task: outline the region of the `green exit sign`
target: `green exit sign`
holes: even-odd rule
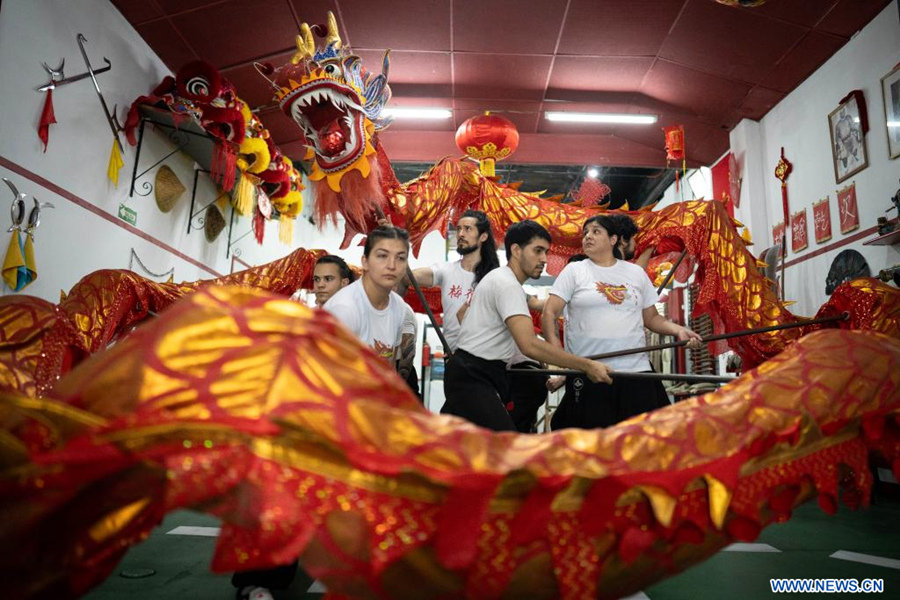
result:
[[[134,226],[136,226],[137,218],[137,212],[121,203],[118,212],[118,217],[121,219]]]

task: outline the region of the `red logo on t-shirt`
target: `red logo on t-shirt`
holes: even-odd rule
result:
[[[394,350],[392,345],[386,344],[375,339],[373,348],[378,355],[382,358],[388,360],[393,359]]]
[[[622,285],[615,286],[601,282],[596,282],[596,288],[599,293],[605,296],[610,303],[618,305],[623,303],[626,297],[626,293],[627,289],[626,286]]]
[[[457,285],[452,285],[450,290],[448,294],[451,298],[457,299],[462,296],[462,290],[461,286]]]

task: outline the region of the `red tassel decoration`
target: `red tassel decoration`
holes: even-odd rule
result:
[[[46,153],[49,137],[49,126],[56,123],[52,99],[52,89],[46,91],[46,96],[44,105],[40,119],[38,131],[38,135],[44,146],[43,152]]]
[[[265,229],[265,217],[257,206],[255,209],[252,224],[255,239],[259,245],[263,244]]]
[[[235,175],[237,160],[237,153],[228,142],[220,142],[215,144],[213,154],[210,174],[212,179],[220,181],[222,188],[226,191],[232,191],[236,180]]]

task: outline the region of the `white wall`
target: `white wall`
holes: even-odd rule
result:
[[[788,261],[803,256],[845,238],[840,232],[835,191],[855,181],[861,228],[847,236],[872,227],[890,205],[890,198],[900,185],[900,159],[889,160],[880,79],[900,61],[900,22],[897,4],[893,2],[843,48],[769,112],[759,123],[744,122],[731,132],[731,146],[740,159],[744,154],[744,187],[738,219],[750,225],[757,250],[773,245],[771,226],[783,220],[780,182],[774,177],[774,168],[779,159],[781,146],[795,168],[787,180],[791,214],[807,208],[809,247],[798,254],[788,251]],[[837,107],[840,99],[853,89],[861,89],[866,99],[870,128],[865,140],[870,166],[840,184],[835,183],[827,115]],[[874,275],[881,269],[900,263],[900,253],[896,246],[864,246],[861,240],[787,268],[786,276],[786,298],[798,302],[791,310],[802,315],[811,315],[826,301],[825,278],[835,255],[848,248],[857,250],[865,257]],[[832,239],[820,245],[815,242],[812,226],[812,204],[826,196],[830,198]]]
[[[710,167],[699,167],[701,168],[687,170],[685,176],[679,171],[677,191],[675,182],[665,189],[662,197],[654,207],[654,211],[658,211],[670,205],[680,202],[712,198],[712,183]]]
[[[740,169],[741,185],[739,202],[735,208],[735,218],[749,228],[754,244],[751,250],[756,256],[760,256],[763,250],[772,245],[771,226],[782,219],[775,214],[776,221],[770,222],[767,210],[755,210],[766,193],[766,176],[773,177],[774,165],[768,167],[763,164],[763,152],[760,123],[744,119],[730,133],[731,150]]]
[[[126,144],[117,190],[105,177],[113,138],[90,79],[59,87],[53,98],[57,123],[50,127],[50,144],[45,155],[36,133],[45,95],[34,90],[48,80],[40,61],[55,67],[64,56],[66,77],[86,71],[76,40],[76,33],[83,33],[87,39],[86,49],[93,66],[103,66],[103,56],[112,61],[112,70],[97,77],[110,109],[117,104],[120,122],[134,98],[146,94],[170,71],[108,0],[4,0],[0,14],[0,105],[5,113],[0,121],[0,157],[12,167],[0,167],[0,175],[11,179],[21,191],[53,203],[56,208],[45,211],[36,236],[37,281],[21,292],[57,302],[60,290],[67,290],[90,271],[106,268],[128,268],[132,247],[149,270],[161,273],[173,267],[175,281],[204,279],[231,272],[232,260],[226,257],[226,231],[212,244],[207,243],[201,230],[187,235],[190,190],[193,180],[193,160],[179,153],[166,161],[188,190],[173,211],[164,215],[157,209],[153,196],[127,198],[136,151]],[[250,235],[236,245],[244,262],[254,266],[278,259],[297,247],[337,249],[343,234],[331,228],[321,233],[304,220],[297,219],[293,248],[278,242],[277,223],[268,224],[264,245],[259,247]],[[164,135],[147,132],[141,152],[140,171],[148,167],[174,148]],[[118,225],[116,216],[120,202],[138,211],[137,228],[164,246],[168,246],[196,261],[200,267]],[[113,216],[113,223],[17,172],[25,170]],[[444,259],[444,242],[433,233],[423,247],[422,259],[412,265]],[[215,187],[201,174],[197,197],[198,207],[215,199]],[[362,250],[354,245],[339,254],[359,265]],[[236,220],[233,235],[234,239],[251,229],[249,219]],[[140,181],[153,182],[156,168]],[[0,193],[12,197],[3,185]],[[3,237],[3,252],[10,237]],[[1,294],[13,293],[4,285]]]

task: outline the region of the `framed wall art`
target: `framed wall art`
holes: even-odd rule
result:
[[[866,110],[859,106],[859,102],[864,101],[861,93],[851,93],[835,110],[830,113],[828,118],[834,169],[836,182],[840,183],[868,166],[868,160],[865,143],[865,132],[867,125],[864,117],[860,114]]]
[[[900,63],[891,72],[884,76],[881,80],[884,103],[885,121],[888,137],[888,149],[890,158],[893,159],[900,157]]]

